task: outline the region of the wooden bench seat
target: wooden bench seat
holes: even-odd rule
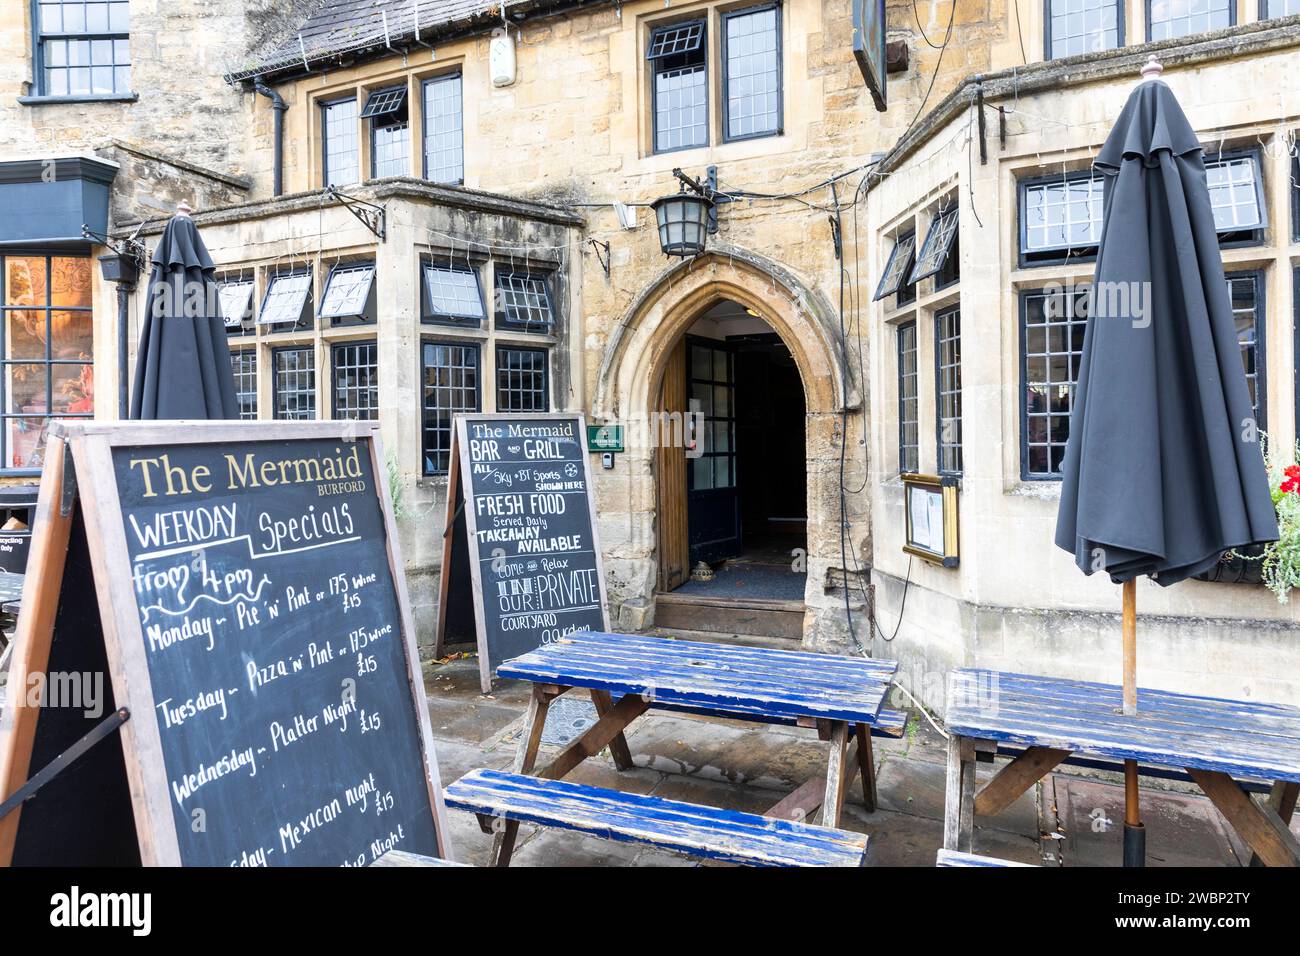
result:
[[[867,835],[648,796],[493,770],[474,770],[445,789],[446,806],[489,817],[570,830],[617,841],[642,844],[716,860],[756,866],[861,866],[865,858]]]
[[[1033,867],[1033,864],[1020,863],[971,853],[945,849],[940,849],[937,854],[936,867]]]

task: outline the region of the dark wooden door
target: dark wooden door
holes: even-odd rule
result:
[[[687,339],[687,396],[695,447],[687,452],[688,516],[691,565],[701,560],[712,563],[740,555],[741,549],[741,522],[736,461],[735,352],[722,341]]]
[[[688,419],[686,395],[686,344],[683,338],[677,344],[669,358],[662,381],[659,404],[659,433],[656,453],[657,465],[658,511],[659,589],[670,592],[685,583],[690,573],[687,502],[687,460],[685,456],[685,423]]]

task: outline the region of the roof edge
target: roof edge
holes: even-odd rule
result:
[[[409,53],[411,49],[429,45],[431,41],[445,42],[483,34],[502,25],[501,4],[491,4],[469,15],[421,28],[418,39],[413,29],[405,29],[388,37],[372,36],[361,38],[352,45],[314,54],[268,59],[246,69],[225,74],[223,79],[231,85],[259,80],[266,83],[278,84],[301,78],[313,72],[330,72],[341,67],[337,60],[347,58],[353,63]],[[508,7],[512,26],[531,20],[563,15],[576,10],[608,6],[621,6],[621,0],[517,0]],[[313,71],[312,66],[324,67]]]
[[[1246,52],[1257,53],[1300,46],[1300,14],[1239,25],[1187,38],[1158,41],[1091,54],[1034,63],[990,73],[969,75],[892,147],[868,175],[867,191],[875,187],[944,125],[964,111],[981,91],[986,102],[1067,87],[1081,86],[1125,76],[1137,81],[1148,56],[1155,55],[1163,67],[1193,65],[1237,56]]]
[[[585,218],[563,207],[463,187],[443,186],[407,176],[368,182],[348,196],[372,202],[398,198],[432,201],[441,205],[485,213],[518,217],[568,228],[580,228],[586,225]],[[218,225],[317,209],[330,198],[328,189],[317,189],[274,198],[253,201],[194,212],[192,217],[198,226]],[[170,216],[114,223],[114,235],[138,234],[147,236],[161,233]]]

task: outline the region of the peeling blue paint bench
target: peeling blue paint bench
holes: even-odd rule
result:
[[[831,830],[838,829],[844,797],[854,776],[861,774],[866,808],[874,811],[876,799],[872,730],[878,726],[891,735],[902,734],[903,715],[881,709],[897,666],[892,661],[631,635],[580,631],[497,666],[497,676],[532,682],[533,691],[512,773],[559,781],[583,761],[608,747],[618,770],[634,766],[624,732],[631,722],[653,708],[678,710],[713,717],[808,727],[830,744],[826,776],[809,780],[765,813],[762,820],[805,821],[821,806],[821,823]],[[576,689],[588,691],[597,710],[598,721],[543,768],[533,773],[548,706],[556,697]],[[520,819],[511,818],[494,833],[494,863],[508,866]]]
[[[950,675],[948,716],[949,742],[944,846],[951,850],[969,851],[974,815],[996,815],[1073,754],[1186,771],[1264,865],[1300,866],[1300,845],[1289,826],[1300,791],[1300,707],[1197,696],[1139,688],[1137,714],[1123,715],[1121,686],[964,668]],[[975,769],[978,752],[992,753],[1007,743],[1024,749],[976,794]],[[1256,802],[1242,787],[1240,779],[1266,781],[1271,788],[1266,802]]]
[[[941,849],[937,852],[936,866],[942,868],[1011,868],[1026,867],[1033,868],[1033,864],[1028,864],[953,850]]]
[[[655,797],[501,771],[474,770],[445,789],[446,806],[477,814],[481,819],[533,823],[627,843],[634,843],[724,862],[768,867],[862,866],[868,839],[866,835]]]

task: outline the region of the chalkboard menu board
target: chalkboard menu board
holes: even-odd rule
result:
[[[485,693],[490,690],[491,667],[577,630],[608,630],[603,572],[595,522],[583,415],[558,414],[468,415],[457,417],[449,493],[448,538],[443,561],[442,630],[464,633],[464,584],[456,575],[462,546],[467,548],[474,628],[478,640],[481,684]]]
[[[355,423],[145,424],[68,428],[86,521],[115,699],[133,712],[122,731],[143,863],[219,866],[367,865],[392,848],[430,856],[446,856],[441,797],[401,566],[392,531],[376,429]]]

